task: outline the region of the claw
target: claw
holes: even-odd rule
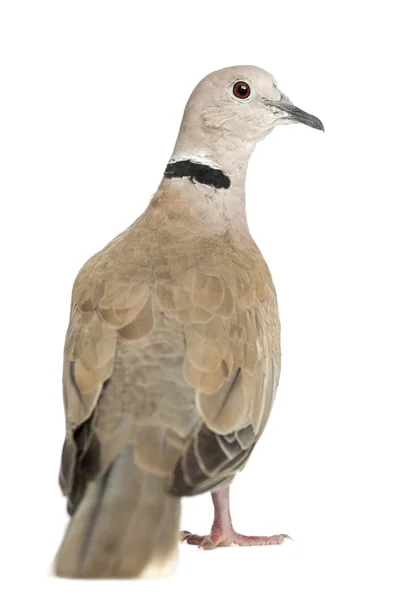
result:
[[[182,543],[186,541],[191,535],[192,537],[192,533],[186,530],[182,530],[184,531],[180,531],[180,542]]]
[[[195,545],[203,549],[208,550],[219,547],[234,545],[243,546],[257,546],[280,545],[287,539],[293,541],[292,537],[286,534],[280,534],[269,536],[251,536],[239,534],[233,529],[229,507],[229,487],[212,493],[212,498],[215,510],[214,515],[214,519],[210,534],[203,536],[195,535],[183,530],[180,534],[181,541],[186,542],[191,545]]]

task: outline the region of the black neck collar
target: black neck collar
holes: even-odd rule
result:
[[[190,160],[182,160],[176,162],[168,163],[164,175],[167,178],[189,178],[194,184],[194,180],[202,184],[210,186],[219,189],[221,188],[228,189],[231,183],[229,177],[220,170],[209,166],[209,165],[197,163]]]

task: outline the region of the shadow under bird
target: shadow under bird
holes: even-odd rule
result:
[[[175,147],[159,187],[142,216],[81,267],[73,287],[70,319],[65,344],[63,383],[66,429],[59,481],[67,499],[71,519],[53,565],[57,576],[89,578],[160,576],[170,572],[176,561],[179,539],[206,549],[233,544],[246,546],[280,544],[288,535],[244,536],[233,530],[229,509],[229,486],[234,477],[245,465],[270,416],[280,374],[280,327],[275,289],[267,265],[249,231],[245,211],[245,181],[248,162],[256,144],[278,124],[301,123],[323,131],[321,120],[295,107],[278,88],[272,75],[255,66],[237,66],[214,72],[198,83],[187,104]],[[201,536],[179,531],[181,497],[195,495],[211,490],[215,514],[210,535]]]

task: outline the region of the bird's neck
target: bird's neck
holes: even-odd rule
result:
[[[174,149],[173,154],[169,162],[173,163],[187,160],[193,163],[206,166],[221,172],[229,179],[231,192],[245,188],[245,181],[249,159],[255,147],[255,142],[247,142],[232,135],[228,135],[224,129],[217,128],[211,131],[198,126],[194,132],[189,124],[184,117]]]
[[[248,231],[245,202],[245,185],[247,165],[239,166],[237,170],[224,169],[216,162],[192,153],[188,155],[173,155],[166,167],[163,179],[154,199],[158,204],[163,203],[169,215],[180,214],[184,219],[187,214],[196,228],[198,224],[205,232],[237,230]]]
[[[228,137],[223,139],[221,133],[217,131],[217,137],[204,138],[202,134],[195,141],[189,133],[182,129],[175,146],[172,156],[167,165],[159,191],[165,190],[166,197],[172,202],[188,209],[195,218],[199,216],[204,225],[209,222],[216,230],[240,229],[244,231],[248,231],[245,202],[245,188],[248,163],[251,154],[254,148],[254,144],[245,144]]]

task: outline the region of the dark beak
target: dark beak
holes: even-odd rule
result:
[[[269,105],[277,108],[284,112],[284,117],[285,117],[313,128],[324,131],[324,127],[322,122],[316,117],[298,108],[286,99],[287,100],[275,101],[269,101],[267,102]]]

